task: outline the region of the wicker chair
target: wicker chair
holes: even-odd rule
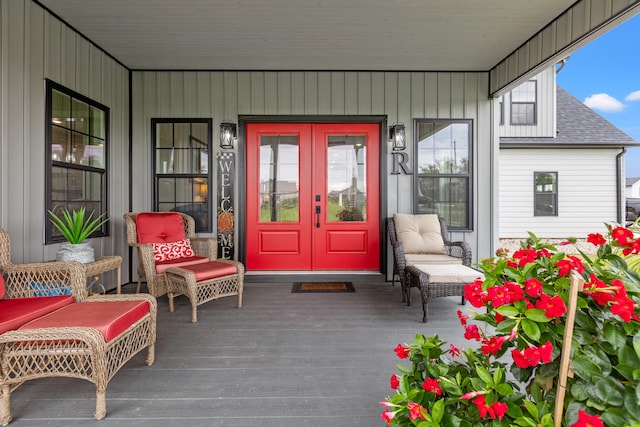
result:
[[[126,225],[127,237],[127,241],[129,246],[137,248],[138,252],[138,275],[137,292],[140,292],[141,281],[146,280],[149,293],[155,297],[159,297],[167,293],[167,284],[166,275],[163,270],[159,273],[156,267],[156,262],[154,258],[154,251],[152,245],[148,243],[140,243],[136,222],[136,218],[141,213],[126,213],[124,217]],[[195,224],[194,219],[190,216],[179,212],[163,213],[157,213],[147,212],[144,214],[166,214],[179,215],[182,217],[184,228],[184,238],[189,239],[196,257],[201,258],[207,258],[203,261],[215,260],[217,256],[217,240],[211,237],[199,238],[195,237]],[[175,263],[173,266],[178,267],[189,263]]]
[[[156,333],[156,299],[148,295],[101,295],[88,297],[86,287],[86,272],[84,266],[77,262],[50,262],[19,264],[12,264],[10,260],[10,242],[8,233],[0,228],[0,272],[5,281],[6,294],[3,300],[16,299],[10,303],[17,305],[25,300],[62,298],[71,292],[74,301],[41,317],[20,324],[0,335],[0,424],[6,426],[13,418],[10,407],[10,397],[12,392],[27,380],[50,377],[70,377],[84,379],[96,384],[96,409],[93,417],[100,420],[106,416],[106,388],[112,378],[125,363],[142,350],[147,348],[146,364],[151,365],[154,361]],[[110,318],[118,319],[121,313],[129,313],[132,307],[138,307],[146,302],[148,306],[138,312],[129,325],[121,323],[122,332],[106,338],[95,324]],[[45,321],[64,311],[73,320],[63,326],[30,326],[34,322]],[[101,313],[94,316],[76,316],[77,308],[87,308],[90,313]],[[24,318],[25,313],[21,311],[19,321]],[[101,310],[93,310],[100,305]]]
[[[443,218],[436,215],[418,215],[396,214],[394,216],[387,218],[387,225],[393,252],[393,258],[394,262],[393,269],[394,277],[392,283],[395,283],[395,275],[397,274],[401,284],[403,296],[403,301],[410,305],[411,301],[410,289],[411,285],[406,270],[407,266],[415,264],[461,264],[467,266],[471,265],[472,252],[468,243],[461,241],[449,241],[449,234],[446,222]],[[443,246],[437,245],[433,251],[429,252],[419,252],[415,247],[405,251],[405,245],[399,237],[397,232],[396,220],[412,219],[411,217],[419,219],[430,217],[433,224],[439,223],[439,235],[442,240]],[[430,233],[436,233],[434,229]]]

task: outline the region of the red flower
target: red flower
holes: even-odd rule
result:
[[[504,316],[499,313],[495,312],[494,315],[495,319],[497,324],[499,324],[504,320]]]
[[[589,234],[587,238],[587,242],[591,243],[596,246],[600,246],[606,244],[607,241],[603,235],[599,233],[595,233],[593,234]]]
[[[529,367],[530,367],[529,361],[528,360],[524,355],[523,351],[518,350],[514,348],[511,352],[514,363],[519,367],[525,369]]]
[[[476,279],[473,283],[465,285],[464,292],[464,296],[465,300],[469,301],[472,306],[478,308],[483,307],[485,302],[487,299],[487,292],[482,289],[482,282],[480,279]]]
[[[527,279],[524,283],[525,287],[525,291],[529,296],[534,297],[534,298],[539,296],[542,292],[543,288],[543,284],[538,279],[534,278],[529,278],[531,279]]]
[[[559,296],[550,297],[550,296],[544,293],[540,295],[540,299],[536,302],[535,307],[539,309],[544,310],[546,317],[551,318],[559,317],[566,313],[567,309],[564,300]]]
[[[485,395],[486,391],[471,391],[473,392],[468,392],[464,394],[460,397],[460,399],[465,400],[469,400],[477,396]]]
[[[546,248],[541,248],[543,249],[539,249],[536,253],[536,258],[543,258],[541,257],[551,258],[552,255],[551,254]]]
[[[477,325],[468,325],[465,329],[464,338],[468,340],[470,340],[474,339],[480,342],[481,338]]]
[[[486,417],[486,416],[488,412],[488,406],[486,405],[486,401],[483,395],[481,395],[477,397],[471,402],[475,404],[482,418]]]
[[[626,296],[621,296],[615,298],[614,302],[611,307],[611,312],[617,315],[621,318],[626,322],[630,322],[632,317],[634,316],[635,302]]]
[[[424,414],[427,410],[420,405],[416,403],[412,402],[409,402],[407,406],[408,406],[409,412],[409,419],[412,420],[419,418],[423,420],[425,420],[426,419]]]
[[[523,300],[524,298],[524,290],[522,286],[520,284],[512,282],[505,282],[505,285],[504,285],[507,289],[509,293],[509,297],[510,303],[512,303],[519,300]]]
[[[449,353],[450,353],[452,357],[456,357],[460,356],[461,352],[461,350],[452,344],[450,344],[450,348]]]
[[[397,375],[393,374],[390,379],[390,383],[391,389],[397,390],[396,389],[398,388],[399,384],[399,380],[397,376]]]
[[[430,392],[435,393],[437,397],[438,396],[442,395],[443,392],[439,385],[438,379],[426,378],[422,385],[422,388],[427,391]]]
[[[410,351],[409,347],[405,347],[400,344],[398,344],[398,345],[394,350],[394,351],[399,358],[403,359],[409,357]]]
[[[521,267],[525,266],[526,264],[535,262],[537,255],[536,251],[531,249],[521,249],[514,252],[512,256],[513,258],[519,260],[517,264]]]
[[[457,315],[462,326],[464,327],[467,325],[467,321],[469,317],[470,316],[464,315],[463,315],[461,310],[457,310]]]
[[[575,270],[579,273],[582,273],[584,270],[584,266],[579,258],[568,254],[567,258],[566,258],[557,262],[556,265],[559,269],[558,274],[561,276],[567,276],[571,270]]]
[[[599,416],[600,415],[590,415],[583,410],[578,410],[578,419],[576,423],[572,424],[572,427],[604,427],[604,425]]]
[[[389,427],[391,422],[391,421],[394,417],[396,413],[397,412],[390,412],[387,410],[386,410],[380,414],[380,417],[386,422]]]
[[[615,227],[611,232],[611,237],[616,240],[619,245],[623,246],[627,246],[629,239],[633,238],[633,232],[625,227]]]
[[[628,247],[622,250],[623,254],[623,255],[636,254],[640,253],[640,239],[637,239],[637,240],[630,242]]]
[[[503,344],[507,339],[503,336],[494,336],[487,340],[483,340],[481,348],[483,354],[487,355],[491,354],[495,356],[502,348]]]
[[[489,414],[493,420],[497,417],[501,422],[508,409],[508,405],[502,402],[494,402],[489,408]]]
[[[491,303],[493,307],[499,307],[506,304],[509,304],[511,300],[510,295],[509,289],[505,286],[494,286],[489,288],[487,292],[488,293],[487,298]]]

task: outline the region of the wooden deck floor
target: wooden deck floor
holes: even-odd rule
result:
[[[139,354],[119,371],[107,388],[107,418],[101,421],[93,421],[95,387],[84,380],[52,378],[27,382],[12,394],[13,426],[134,426],[321,427],[367,427],[384,425],[379,416],[383,408],[378,403],[391,393],[389,380],[399,362],[392,349],[400,342],[410,342],[416,333],[433,334],[458,345],[462,345],[462,331],[456,316],[460,301],[458,297],[442,298],[431,301],[429,323],[421,324],[421,307],[418,294],[414,289],[414,305],[408,307],[402,303],[399,285],[381,282],[354,282],[355,293],[292,293],[289,283],[245,283],[244,308],[237,310],[235,297],[213,301],[198,308],[199,323],[190,324],[190,309],[184,296],[176,300],[176,311],[169,314],[167,297],[159,298],[156,361],[150,368],[144,364],[144,354]],[[127,285],[123,290],[132,292],[136,285]]]

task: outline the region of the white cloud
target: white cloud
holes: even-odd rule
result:
[[[632,92],[626,96],[625,100],[628,101],[640,101],[640,90],[639,90]]]
[[[586,98],[584,104],[593,109],[600,110],[604,112],[618,112],[622,111],[626,106],[613,97],[605,93],[601,93],[599,94],[595,94]]]

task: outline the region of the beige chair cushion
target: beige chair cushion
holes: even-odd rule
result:
[[[406,254],[405,259],[406,265],[425,264],[432,264],[449,265],[462,264],[462,259],[443,254]]]
[[[466,266],[460,265],[418,265],[413,266],[427,275],[429,282],[434,283],[471,283],[478,278],[484,280],[483,273]]]
[[[441,233],[440,223],[436,214],[425,214],[421,215],[403,214],[394,213],[394,222],[398,241],[403,244],[405,254],[418,254],[422,253],[435,254],[445,254],[444,242]]]

